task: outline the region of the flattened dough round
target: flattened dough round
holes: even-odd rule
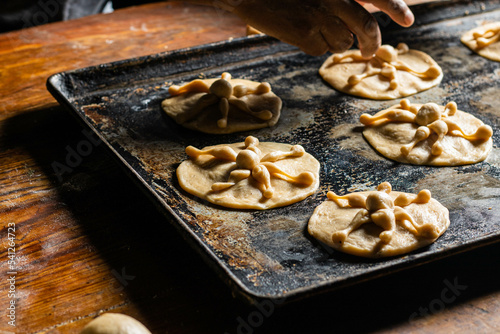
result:
[[[500,62],[500,39],[491,44],[482,48],[478,46],[478,42],[474,35],[474,34],[478,34],[482,35],[489,30],[497,33],[495,34],[500,34],[500,22],[493,22],[476,28],[469,31],[464,34],[461,38],[461,42],[471,49],[473,51],[485,58],[495,61]]]
[[[367,67],[369,62],[380,68],[375,58],[369,59],[362,59],[361,54],[359,50],[349,50],[340,54],[334,54],[325,61],[319,70],[320,76],[334,88],[347,94],[377,100],[386,100],[395,99],[415,94],[426,90],[438,85],[441,81],[443,76],[441,68],[430,56],[423,52],[409,49],[406,53],[398,54],[397,59],[408,65],[411,69],[422,73],[433,67],[440,72],[436,78],[424,78],[414,75],[407,71],[400,70],[396,70],[395,77],[395,82],[397,82],[397,87],[391,87],[391,80],[380,74],[367,77],[355,84],[349,84],[349,79],[355,75],[363,75]],[[385,45],[381,47],[394,50],[391,46]],[[343,59],[339,62],[335,61],[335,57]]]
[[[252,116],[242,111],[233,104],[229,104],[229,109],[227,121],[227,126],[223,128],[219,127],[217,123],[222,117],[218,102],[205,108],[195,118],[184,120],[182,115],[194,108],[197,103],[207,93],[199,92],[190,92],[165,99],[162,103],[162,108],[168,116],[175,120],[177,123],[189,129],[211,134],[225,134],[253,130],[273,126],[278,122],[281,112],[282,100],[271,91],[263,94],[251,94],[238,98],[247,104],[251,111],[256,112],[267,110],[272,113],[272,117],[266,121]],[[238,85],[242,85],[251,88],[255,88],[261,83],[258,82],[240,79],[230,79],[229,82],[233,88]],[[202,80],[210,87],[218,78]]]
[[[432,198],[427,204],[417,204],[413,203],[403,208],[414,218],[418,226],[428,222],[435,226],[439,234],[436,238],[420,238],[398,224],[390,242],[386,244],[382,243],[378,235],[384,230],[373,223],[367,223],[350,233],[343,243],[334,242],[332,238],[333,234],[347,228],[361,208],[341,207],[331,200],[325,201],[316,208],[308,224],[308,231],[310,235],[331,247],[342,252],[358,256],[370,258],[388,257],[407,253],[430,244],[443,234],[450,224],[448,209]],[[402,193],[393,191],[389,195],[393,200]],[[358,192],[367,195],[373,192]]]
[[[394,122],[376,126],[364,126],[363,135],[372,147],[385,157],[399,162],[417,165],[446,166],[456,166],[476,163],[484,160],[488,155],[492,147],[492,139],[482,142],[476,142],[468,140],[458,136],[445,135],[441,142],[443,149],[442,155],[431,155],[431,149],[438,137],[434,132],[427,139],[420,142],[413,148],[407,156],[401,154],[401,147],[412,142],[419,125],[412,123],[400,123]],[[455,115],[447,117],[460,126],[466,134],[475,133],[480,126],[485,124],[483,122],[472,115],[463,111],[457,110]],[[417,108],[421,108],[422,104],[411,104]],[[401,105],[395,105],[388,109],[397,109]],[[443,111],[445,106],[439,106]]]
[[[302,157],[290,157],[274,162],[277,167],[290,175],[295,176],[308,171],[314,175],[314,181],[308,186],[300,185],[275,177],[271,176],[271,184],[274,190],[272,198],[265,198],[257,182],[252,176],[243,179],[227,189],[213,192],[212,187],[213,183],[227,182],[231,171],[236,170],[236,163],[213,158],[209,155],[202,155],[194,159],[192,158],[181,163],[177,170],[177,176],[181,187],[187,192],[214,204],[237,209],[255,209],[262,210],[289,205],[302,200],[314,193],[319,185],[319,172],[320,164],[314,157],[306,152]],[[258,147],[262,153],[261,158],[268,153],[278,151],[290,151],[292,145],[272,142],[260,142]],[[245,148],[245,143],[233,143],[206,147],[201,150],[205,150],[219,147],[230,146],[237,154]]]
[[[135,319],[129,316],[123,314],[115,313],[106,313],[93,320],[85,326],[81,332],[81,334],[133,334],[151,334],[151,332],[141,323]]]

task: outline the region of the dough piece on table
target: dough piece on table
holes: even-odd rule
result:
[[[81,332],[81,334],[151,334],[151,332],[141,323],[135,319],[129,316],[123,314],[115,313],[106,313],[93,320],[85,326]]]
[[[246,25],[246,36],[249,36],[263,34],[262,32],[255,28],[249,25]]]
[[[240,79],[232,79],[230,73],[223,73],[220,79],[198,79],[181,86],[174,85],[169,88],[170,98],[165,99],[162,103],[163,110],[179,124],[189,129],[211,134],[224,134],[270,127],[276,124],[280,116],[282,101],[272,92],[269,83],[262,83]]]
[[[458,110],[456,103],[452,102],[443,107],[433,103],[411,105],[409,101],[404,99],[399,104],[379,112],[373,116],[366,114],[361,115],[360,120],[365,126],[363,134],[367,141],[380,153],[388,158],[399,162],[417,165],[453,166],[477,163],[485,159],[492,147],[492,128],[468,113]]]
[[[177,170],[177,176],[181,187],[189,193],[215,204],[230,208],[263,210],[288,205],[302,200],[314,193],[319,185],[319,162],[312,156],[304,151],[303,146],[269,142],[259,142],[256,137],[248,136],[243,143],[225,144],[207,147],[200,150],[190,146],[186,147],[186,152],[191,158],[181,163]]]
[[[375,55],[370,59],[363,58],[359,50],[349,50],[343,53],[332,55],[324,62],[319,71],[323,79],[336,89],[345,93],[370,99],[381,100],[395,99],[415,94],[431,88],[439,84],[443,76],[441,68],[430,56],[423,52],[415,50],[410,50],[406,44],[400,43],[395,50],[391,45],[382,45]]]
[[[500,62],[500,22],[494,22],[478,27],[467,32],[461,37],[461,42],[478,54],[488,59],[495,61]]]
[[[387,181],[378,186],[377,191],[358,192],[339,197],[332,192],[327,193],[328,199],[316,208],[308,224],[308,231],[313,237],[338,250],[349,254],[371,258],[385,257],[403,254],[430,244],[443,234],[450,224],[448,210],[432,197],[428,190],[421,190],[418,195],[392,191],[391,186]]]

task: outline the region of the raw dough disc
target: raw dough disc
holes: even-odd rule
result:
[[[468,140],[458,136],[445,135],[441,142],[443,149],[442,155],[431,155],[431,148],[437,139],[437,135],[433,133],[425,140],[418,143],[410,152],[406,157],[401,152],[401,147],[412,142],[419,125],[412,123],[402,123],[392,122],[377,126],[365,126],[363,134],[366,139],[376,151],[388,158],[399,162],[417,165],[446,166],[453,166],[471,164],[483,161],[488,155],[492,147],[492,139],[482,142],[476,142]],[[463,111],[457,110],[455,115],[447,117],[451,120],[458,124],[466,134],[475,133],[480,126],[485,124],[483,122],[472,115]],[[420,108],[423,104],[412,104],[412,107]],[[398,109],[401,105],[395,105],[388,109]],[[445,106],[439,106],[443,111]]]
[[[476,39],[474,37],[474,33],[478,33],[483,34],[489,30],[500,30],[500,22],[494,22],[478,27],[467,32],[461,37],[461,42],[478,54],[488,59],[495,61],[500,62],[500,41],[497,41],[487,46],[482,48],[478,48],[478,44]]]
[[[247,104],[251,111],[256,112],[267,110],[271,112],[272,116],[268,121],[260,119],[242,111],[233,104],[229,104],[229,109],[226,127],[219,127],[217,123],[222,117],[219,107],[219,103],[215,103],[203,109],[196,117],[186,120],[182,119],[183,114],[193,109],[200,98],[208,94],[201,92],[190,92],[178,95],[165,99],[162,103],[162,107],[166,114],[173,119],[179,124],[189,129],[211,134],[225,134],[258,129],[273,126],[279,121],[282,104],[282,100],[271,91],[263,94],[249,94],[239,98],[239,99]],[[228,81],[233,88],[238,85],[242,85],[251,88],[255,88],[262,83],[241,79],[229,79]],[[209,86],[221,78],[214,78],[202,80]]]
[[[430,244],[443,234],[450,224],[448,209],[432,198],[427,204],[417,204],[413,203],[403,208],[413,217],[418,226],[428,222],[435,226],[439,235],[434,238],[427,238],[417,237],[398,223],[389,243],[385,244],[380,241],[379,234],[385,230],[373,223],[367,223],[350,233],[343,243],[333,241],[333,234],[346,228],[352,221],[361,208],[341,207],[332,200],[328,200],[319,205],[314,211],[308,223],[308,231],[310,235],[329,246],[342,252],[358,256],[373,258],[393,256],[407,253]],[[404,193],[392,191],[389,195],[393,200],[398,196]],[[358,193],[367,195],[376,191]]]
[[[151,334],[151,332],[141,323],[135,319],[129,316],[123,314],[115,313],[106,313],[93,320],[84,327],[80,334],[132,334],[130,333],[139,334]]]
[[[252,176],[243,179],[225,190],[213,191],[212,184],[220,182],[227,182],[231,171],[237,168],[235,162],[216,159],[209,155],[201,155],[194,159],[192,158],[181,163],[177,170],[177,176],[181,187],[187,192],[212,203],[226,207],[240,209],[255,209],[262,210],[284,206],[300,201],[314,193],[319,185],[319,162],[307,152],[302,157],[290,157],[274,162],[274,165],[290,175],[295,176],[305,172],[311,172],[315,180],[308,186],[296,184],[271,175],[271,185],[274,190],[272,198],[265,198],[257,182]],[[262,153],[261,158],[270,152],[281,151],[288,152],[293,145],[270,142],[260,142],[258,147]],[[220,147],[229,146],[237,153],[245,149],[245,143],[235,143],[205,147],[204,150]]]
[[[351,95],[378,100],[384,100],[395,99],[415,94],[426,90],[438,85],[441,81],[443,76],[441,68],[430,56],[423,52],[409,49],[405,52],[397,55],[397,60],[401,61],[413,70],[423,73],[432,67],[440,74],[436,77],[430,78],[422,78],[402,70],[397,70],[395,74],[395,80],[397,87],[391,89],[391,80],[381,74],[377,74],[362,79],[359,83],[353,84],[349,84],[349,79],[354,75],[362,75],[367,68],[369,62],[380,68],[375,58],[369,59],[362,59],[360,50],[349,50],[340,54],[334,54],[325,61],[319,70],[320,76],[334,88],[340,91]],[[384,51],[384,48],[390,51],[397,50],[388,45],[383,45],[380,50]],[[335,63],[335,58],[343,58],[340,62]],[[403,49],[408,47],[399,45],[398,48]]]

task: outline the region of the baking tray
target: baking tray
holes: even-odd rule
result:
[[[486,161],[472,165],[457,167],[412,166],[393,162],[377,154],[362,137],[359,116],[363,113],[374,113],[397,103],[397,101],[373,101],[345,95],[332,89],[319,77],[317,70],[327,56],[311,57],[286,44],[265,36],[250,37],[61,73],[49,78],[47,85],[51,93],[101,139],[125,168],[186,238],[233,289],[251,303],[265,298],[278,302],[294,300],[384,275],[495,242],[500,241],[500,153],[498,149],[500,111],[498,107],[500,64],[477,56],[459,42],[459,35],[483,22],[500,19],[499,1],[447,1],[414,7],[418,23],[410,29],[384,29],[383,42],[396,46],[400,41],[429,54],[443,67],[444,79],[439,86],[409,98],[415,103],[456,101],[460,110],[466,110],[494,128],[493,149]],[[190,144],[196,147],[243,141],[250,134],[261,140],[300,144],[321,162],[321,187],[314,195],[296,204],[266,211],[234,210],[218,207],[184,192],[179,186],[175,176],[176,167],[187,158],[183,149]],[[353,191],[373,189],[382,181],[389,181],[395,190],[414,193],[426,187],[450,212],[451,224],[447,232],[432,245],[403,256],[379,260],[368,260],[336,252],[307,235],[307,222],[315,207],[325,200],[328,189],[341,194]],[[228,70],[234,77],[269,82],[284,104],[280,121],[272,128],[227,135],[208,135],[183,129],[165,116],[160,107],[161,101],[168,97],[168,86],[201,77],[215,77]],[[153,234],[155,226],[148,226]]]

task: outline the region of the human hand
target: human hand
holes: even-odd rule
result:
[[[377,51],[381,44],[381,35],[377,20],[360,4],[369,3],[389,15],[396,23],[406,27],[412,25],[414,21],[414,15],[403,0],[275,0],[227,0],[229,4],[226,8],[238,15],[249,24],[262,32],[299,47],[305,52],[312,55],[321,55],[328,51],[336,53],[345,51],[351,47],[354,41],[353,35],[357,36],[361,52],[364,57],[369,58]]]

